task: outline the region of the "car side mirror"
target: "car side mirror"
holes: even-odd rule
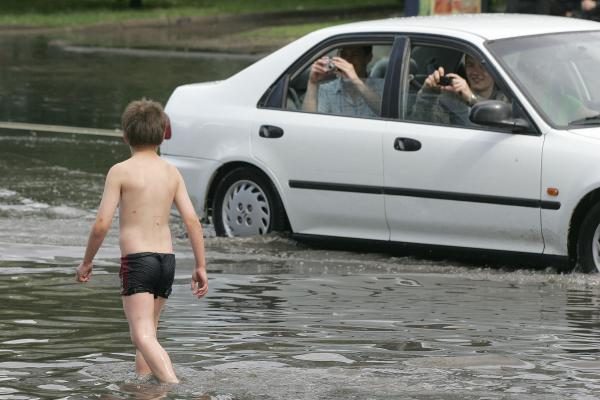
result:
[[[479,125],[490,126],[508,129],[514,132],[532,131],[530,124],[524,118],[513,118],[513,108],[511,104],[498,100],[484,100],[476,103],[471,109],[469,116],[470,121]]]

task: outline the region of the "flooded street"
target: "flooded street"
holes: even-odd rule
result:
[[[600,399],[600,279],[598,275],[558,274],[551,268],[530,269],[516,263],[505,268],[453,261],[439,261],[387,253],[338,251],[312,247],[284,236],[237,239],[215,238],[211,226],[205,226],[210,293],[198,302],[188,291],[193,259],[180,220],[172,220],[178,264],[174,290],[160,321],[159,340],[170,354],[182,383],[170,388],[134,377],[134,355],[119,297],[117,220],[97,258],[91,283],[82,286],[74,283],[74,268],[82,256],[108,167],[129,155],[121,140],[46,134],[33,135],[4,130],[0,134],[0,399],[312,399]],[[164,58],[165,72],[171,62],[184,73],[152,73],[165,79],[138,76],[130,86],[127,79],[94,88],[109,78],[69,92],[51,88],[41,68],[28,75],[21,70],[28,65],[14,59],[14,53],[29,48],[31,58],[38,53],[34,43],[20,46],[5,43],[2,120],[108,128],[118,126],[120,112],[128,100],[146,95],[164,102],[178,79],[190,81],[216,79],[243,67],[244,63]],[[74,70],[59,76],[71,76],[81,83],[85,59],[77,68],[78,55],[53,50],[42,58],[50,65],[70,65]],[[134,76],[140,65],[160,64],[161,60],[102,55],[105,63],[122,65],[121,76]],[[70,87],[71,81],[63,81],[58,87]]]

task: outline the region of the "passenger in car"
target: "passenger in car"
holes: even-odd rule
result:
[[[314,62],[311,67],[307,88],[302,107],[303,111],[330,114],[372,117],[378,116],[380,112],[381,100],[384,80],[380,78],[369,78],[367,72],[367,66],[372,58],[372,46],[355,45],[341,48],[335,58],[323,57]]]
[[[481,63],[471,55],[465,55],[464,62],[466,79],[455,73],[445,73],[443,66],[437,69],[426,78],[421,89],[418,93],[413,114],[415,120],[445,124],[464,125],[472,124],[468,117],[470,109],[473,105],[482,100],[500,100],[509,102],[508,98],[498,89],[493,78]]]

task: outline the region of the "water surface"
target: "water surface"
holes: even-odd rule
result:
[[[206,57],[199,55],[195,57],[166,56],[161,53],[123,53],[70,51],[52,41],[52,37],[42,36],[0,37],[0,99],[2,103],[0,110],[0,121],[22,122],[110,129],[119,127],[121,113],[129,101],[144,97],[165,103],[175,87],[182,84],[227,78],[252,62],[254,58]]]
[[[211,294],[197,302],[188,291],[192,260],[181,256],[172,297],[168,302],[160,326],[160,338],[183,381],[178,387],[166,388],[134,377],[133,353],[118,294],[118,264],[109,258],[96,267],[92,283],[77,286],[74,282],[72,262],[2,262],[0,269],[0,299],[4,307],[0,317],[0,393],[10,398],[119,398],[129,391],[142,395],[164,391],[167,398],[188,398],[283,399],[313,399],[472,398],[591,399],[598,393],[600,373],[599,349],[600,324],[598,287],[590,288],[585,276],[564,277],[543,273],[478,271],[463,267],[426,265],[408,260],[386,260],[382,255],[356,256],[357,261],[345,261],[351,254],[303,249],[288,240],[274,237],[270,242],[208,240]],[[272,247],[286,250],[291,257],[282,257],[268,250]],[[228,259],[219,259],[227,252]]]

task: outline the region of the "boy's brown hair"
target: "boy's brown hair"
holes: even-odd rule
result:
[[[125,139],[130,146],[134,147],[152,145],[159,145],[162,143],[167,122],[167,118],[162,106],[160,103],[151,100],[143,99],[130,102],[123,113],[121,119],[123,132]]]

